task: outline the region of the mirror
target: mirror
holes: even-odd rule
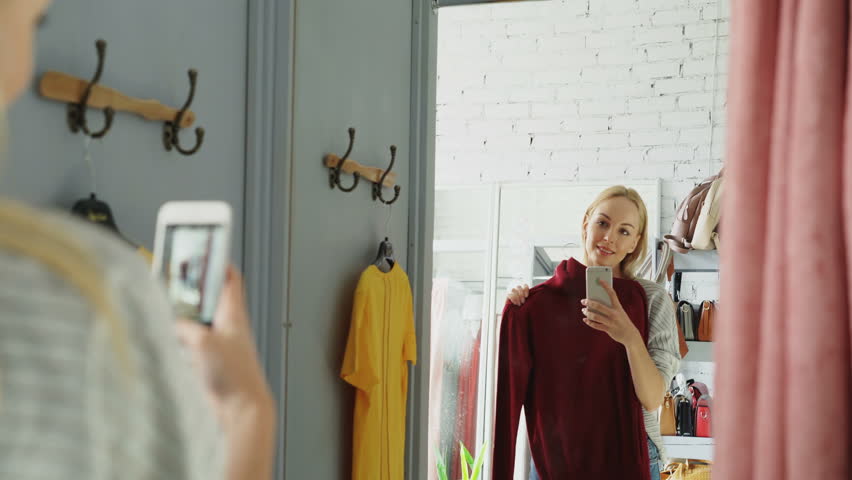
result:
[[[729,13],[728,0],[709,0],[690,4],[615,0],[593,0],[586,2],[527,2],[510,5],[480,5],[439,10],[435,222],[433,277],[429,450],[430,478],[438,478],[442,466],[450,480],[462,478],[459,452],[461,443],[474,455],[485,445],[484,478],[536,479],[529,446],[540,453],[562,442],[561,432],[536,431],[540,438],[530,438],[521,416],[515,452],[492,454],[502,414],[498,405],[499,336],[507,290],[521,283],[536,285],[548,280],[562,261],[573,257],[582,262],[581,227],[584,211],[601,190],[616,184],[635,188],[647,206],[651,271],[658,271],[657,243],[670,231],[678,206],[696,184],[718,172],[722,166]],[[714,252],[675,254],[675,266],[682,271],[682,298],[697,307],[703,300],[718,299],[718,255]],[[649,441],[650,456],[712,460],[712,437],[640,435],[638,442]],[[709,342],[691,341],[678,370],[685,379],[705,384],[712,396],[712,349]],[[611,388],[634,387],[630,382],[606,380],[594,385],[591,395],[612,395]],[[551,478],[567,478],[553,465],[545,465]],[[643,415],[651,433],[660,419]],[[614,413],[600,416],[602,426],[618,415]],[[551,451],[550,458],[565,456]]]

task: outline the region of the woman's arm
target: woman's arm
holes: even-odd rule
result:
[[[612,339],[622,344],[626,349],[635,391],[640,402],[646,410],[655,411],[662,403],[666,388],[666,381],[649,353],[641,334],[622,307],[614,290],[607,282],[599,281],[609,294],[613,307],[609,307],[593,300],[584,299],[582,303],[587,307],[582,310],[586,317],[583,321],[591,327],[609,334]]]
[[[242,278],[232,266],[229,270],[212,327],[207,327],[188,320],[181,320],[177,325],[179,337],[192,353],[199,373],[203,379],[225,435],[227,480],[261,480],[270,479],[273,470],[276,417],[275,405],[257,356],[245,303]]]
[[[276,417],[274,405],[271,398],[267,401],[258,402],[248,406],[230,419],[223,422],[227,445],[226,480],[237,480],[254,479],[263,480],[272,478],[272,467],[274,462]]]
[[[649,411],[654,411],[659,408],[665,395],[666,387],[666,382],[653,360],[637,328],[635,334],[631,340],[624,344],[626,349],[635,391],[644,408]]]

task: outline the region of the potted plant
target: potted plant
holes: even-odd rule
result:
[[[461,464],[462,480],[479,480],[482,470],[482,466],[484,461],[486,444],[482,445],[475,459],[461,441],[460,443],[460,457]],[[443,457],[439,451],[436,451],[436,457],[438,480],[448,480],[447,467]]]

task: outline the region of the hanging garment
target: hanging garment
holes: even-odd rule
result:
[[[413,317],[412,296],[408,277],[397,262],[389,273],[383,273],[373,264],[363,272],[356,289],[349,335],[341,373],[342,379],[357,388],[354,416],[352,480],[402,480],[404,475],[405,426],[408,379],[408,362],[416,363],[416,342]]]
[[[561,263],[552,279],[530,290],[528,301],[520,307],[507,304],[500,329],[493,480],[508,480],[514,478],[515,446],[521,408],[524,408],[533,459],[542,480],[593,478],[600,480],[649,480],[649,458],[642,407],[636,396],[624,347],[604,333],[593,329],[582,322],[581,301],[585,296],[585,266],[573,259]],[[615,278],[613,285],[626,312],[647,342],[647,302],[644,290],[637,282]]]

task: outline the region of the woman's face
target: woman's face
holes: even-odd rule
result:
[[[640,230],[640,217],[638,208],[632,201],[624,197],[614,197],[600,203],[585,221],[583,227],[586,258],[590,266],[607,266],[612,267],[614,276],[621,276],[620,264],[628,254],[632,253],[638,246]]]
[[[51,0],[0,0],[0,109],[13,101],[21,94],[28,84],[32,73],[33,42],[35,27]]]

